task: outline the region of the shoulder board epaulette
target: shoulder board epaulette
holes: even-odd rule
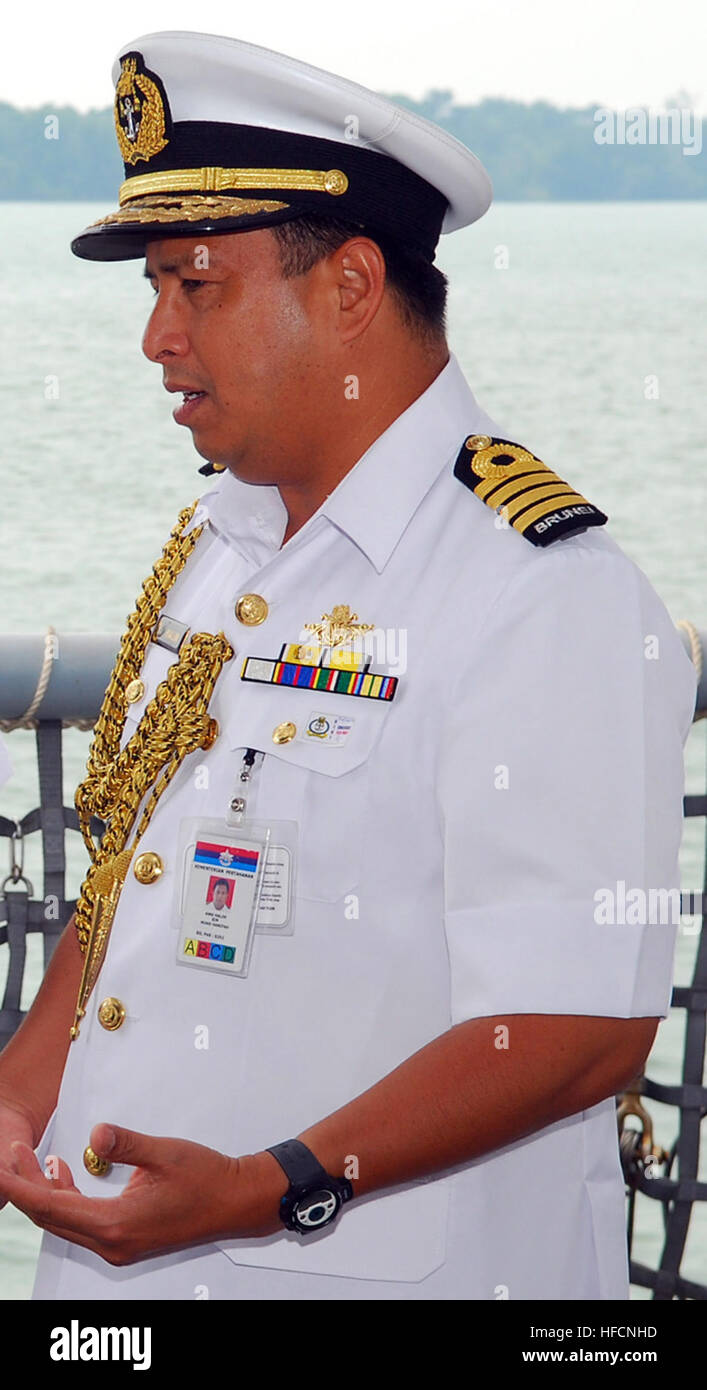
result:
[[[509,441],[485,435],[470,435],[462,445],[454,467],[454,475],[476,495],[535,546],[543,546],[607,522],[608,517],[560,478],[531,452]]]

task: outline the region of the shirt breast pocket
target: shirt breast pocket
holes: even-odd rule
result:
[[[356,888],[362,872],[366,823],[379,743],[391,712],[389,703],[342,696],[329,696],[315,706],[310,692],[261,686],[256,692],[249,690],[232,727],[242,745],[265,754],[257,775],[257,795],[251,804],[258,819],[286,819],[298,822],[297,898],[334,903]],[[273,741],[274,732],[289,734],[293,725],[296,733],[285,742]],[[336,723],[344,720],[344,730]]]

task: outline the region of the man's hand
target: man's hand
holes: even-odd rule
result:
[[[355,1197],[435,1173],[482,1156],[596,1104],[624,1087],[641,1067],[656,1031],[658,1019],[544,1015],[516,1015],[468,1020],[436,1038],[361,1095],[297,1137],[308,1146],[329,1173],[343,1175],[348,1157],[355,1156],[360,1170],[353,1182]],[[289,1184],[277,1161],[267,1151],[237,1159],[185,1140],[151,1137],[102,1123],[93,1129],[89,1143],[99,1157],[137,1168],[121,1196],[90,1199],[78,1192],[67,1164],[56,1159],[55,1179],[46,1179],[27,1143],[10,1145],[14,1172],[0,1169],[0,1194],[53,1234],[88,1248],[113,1265],[123,1265],[156,1254],[225,1239],[262,1237],[282,1230],[277,1207]],[[495,1045],[497,1025],[507,1026],[512,1046],[500,1050]]]
[[[10,1169],[14,1166],[15,1156],[12,1150],[12,1144],[18,1142],[32,1149],[33,1141],[33,1127],[29,1116],[18,1106],[4,1099],[0,1099],[0,1171]],[[5,1205],[7,1198],[2,1190],[0,1190],[0,1210]]]
[[[154,1137],[101,1123],[91,1133],[90,1144],[99,1157],[136,1167],[123,1193],[113,1198],[88,1198],[77,1189],[68,1165],[61,1159],[46,1159],[51,1178],[44,1175],[24,1134],[17,1134],[18,1142],[5,1144],[3,1151],[10,1150],[9,1167],[0,1167],[0,1201],[10,1200],[37,1224],[56,1236],[88,1248],[112,1265],[122,1266],[153,1255],[223,1239],[260,1237],[283,1229],[278,1214],[279,1199],[287,1189],[287,1179],[274,1158],[268,1152],[234,1159],[207,1147],[179,1139]]]

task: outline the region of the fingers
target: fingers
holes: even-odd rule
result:
[[[70,1190],[77,1191],[71,1170],[64,1160],[55,1155],[47,1155],[44,1161],[44,1177],[52,1182],[56,1190]]]
[[[0,1169],[0,1206],[9,1200],[38,1226],[59,1238],[81,1246],[113,1265],[122,1265],[137,1257],[132,1251],[135,1243],[124,1230],[125,1222],[119,1218],[124,1201],[121,1197],[99,1199],[87,1197],[75,1186],[70,1167],[57,1155],[47,1155],[43,1171],[30,1145],[17,1141],[10,1146],[7,1165]],[[104,1141],[112,1139],[113,1126],[96,1126],[91,1137],[96,1149],[111,1150],[116,1146]],[[133,1137],[129,1131],[124,1131],[129,1141]],[[124,1141],[120,1152],[129,1147]]]
[[[43,1183],[48,1180],[54,1184],[56,1190],[76,1190],[70,1168],[63,1159],[55,1155],[47,1155],[43,1171],[31,1146],[16,1140],[11,1146],[12,1156],[12,1170],[19,1176],[31,1181]]]
[[[109,1159],[111,1163],[118,1163],[147,1168],[156,1167],[163,1163],[170,1146],[170,1141],[120,1127],[114,1124],[101,1123],[93,1127],[90,1137],[90,1145],[99,1157]]]
[[[63,1228],[63,1238],[77,1240],[80,1235],[100,1242],[104,1233],[110,1229],[114,1218],[115,1205],[120,1199],[99,1199],[86,1197],[72,1184],[64,1187],[47,1180],[35,1160],[35,1168],[29,1177],[16,1172],[0,1172],[0,1198],[8,1199],[38,1225],[48,1229]],[[17,1155],[17,1162],[24,1164],[26,1155]],[[62,1183],[67,1174],[70,1179],[70,1170],[66,1169],[61,1178]]]
[[[51,1184],[47,1182],[35,1158],[35,1165],[29,1176],[23,1175],[17,1170],[24,1168],[26,1173],[30,1166],[26,1155],[15,1153],[13,1157],[13,1170],[6,1170],[0,1173],[0,1197],[11,1202],[38,1224],[43,1225],[49,1218],[49,1201],[51,1194]]]
[[[27,1143],[16,1141],[10,1145],[11,1159],[11,1171],[30,1180],[39,1177],[43,1177],[42,1171],[32,1148]]]

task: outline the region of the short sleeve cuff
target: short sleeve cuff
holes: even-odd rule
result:
[[[663,923],[599,925],[594,921],[595,903],[584,900],[465,908],[447,913],[445,920],[451,964],[451,1004],[453,1025],[471,1018],[513,1014],[565,1014],[612,1017],[666,1017],[670,1004],[676,924]]]

